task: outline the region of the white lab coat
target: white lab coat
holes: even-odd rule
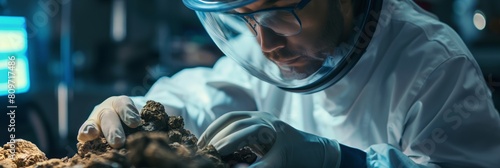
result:
[[[269,112],[298,129],[318,135],[337,140],[342,144],[367,151],[367,162],[369,167],[495,167],[500,165],[500,117],[491,100],[491,94],[483,78],[479,67],[473,57],[457,34],[449,27],[439,22],[431,15],[419,8],[409,0],[385,0],[375,35],[365,53],[354,68],[341,80],[336,84],[323,91],[308,95],[285,92],[250,75],[229,58],[223,58],[217,62],[213,69],[205,68],[186,69],[170,78],[166,77],[159,79],[144,97],[132,97],[136,107],[142,107],[148,99],[157,100],[167,106],[170,114],[184,116],[187,127],[198,137],[207,126],[219,116],[230,111],[256,110]]]

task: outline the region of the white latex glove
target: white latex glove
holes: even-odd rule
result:
[[[263,157],[250,166],[253,167],[322,167],[335,168],[340,166],[340,146],[338,142],[300,131],[281,121],[268,112],[231,112],[222,116],[213,122],[202,135],[199,139],[198,144],[201,147],[211,144],[218,150],[221,155],[227,155],[245,146],[250,146],[254,152]]]
[[[118,148],[124,145],[126,139],[123,128],[121,124],[120,120],[128,126],[128,127],[135,128],[140,125],[141,121],[139,113],[134,104],[130,98],[126,96],[115,96],[107,99],[103,102],[95,107],[89,117],[82,125],[79,130],[77,138],[79,142],[84,142],[96,139],[102,134],[103,134],[109,144],[114,148]]]

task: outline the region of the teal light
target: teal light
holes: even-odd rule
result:
[[[24,93],[29,91],[30,86],[29,63],[27,56],[27,51],[28,47],[26,25],[26,20],[22,17],[0,16],[0,96],[6,95],[9,93],[9,89],[8,84],[15,84],[15,94]],[[12,58],[16,66],[8,66],[8,65]]]

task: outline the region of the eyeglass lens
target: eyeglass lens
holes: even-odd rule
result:
[[[257,32],[260,27],[257,26],[257,24],[270,29],[279,35],[286,36],[297,34],[301,30],[300,24],[296,17],[292,11],[284,10],[275,10],[271,11],[267,11],[259,12],[249,16],[244,17],[249,27],[254,30],[254,35],[257,35]]]

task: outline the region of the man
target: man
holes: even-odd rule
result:
[[[211,69],[202,68],[185,70],[170,78],[161,78],[144,97],[112,97],[97,106],[81,128],[78,137],[79,141],[87,141],[95,138],[102,133],[113,147],[120,147],[125,140],[120,119],[129,127],[135,127],[139,124],[138,111],[145,101],[150,99],[162,102],[168,109],[169,114],[183,116],[186,120],[186,127],[200,137],[198,146],[214,145],[222,155],[228,154],[244,146],[249,146],[262,157],[251,166],[262,167],[493,167],[500,165],[500,118],[492,103],[491,94],[472,55],[455,32],[409,0],[227,0],[221,1],[183,0],[184,4],[195,11],[209,34],[219,47],[230,58],[223,58]]]

